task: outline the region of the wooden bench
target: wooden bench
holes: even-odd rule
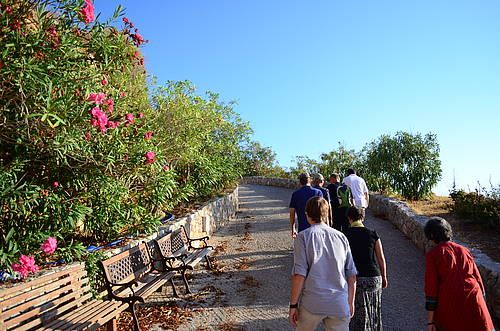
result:
[[[173,271],[161,271],[154,267],[151,257],[150,248],[145,242],[141,244],[101,262],[101,266],[105,274],[106,286],[109,297],[120,302],[127,303],[130,311],[132,312],[134,323],[134,330],[139,331],[139,325],[135,309],[135,305],[138,301],[143,303],[146,298],[161,288],[165,283],[170,281],[175,296],[178,296],[172,279],[175,274]]]
[[[59,271],[48,273],[30,281],[16,284],[11,287],[0,289],[0,330],[94,330],[107,324],[108,330],[116,330],[116,317],[127,308],[127,305],[121,302],[105,300],[98,300],[92,299],[88,277],[84,268],[83,264],[76,264]]]
[[[180,272],[187,292],[191,293],[185,274],[187,270],[193,270],[196,265],[203,259],[206,259],[207,268],[212,269],[209,257],[213,250],[213,247],[208,245],[207,240],[210,238],[207,236],[200,238],[193,239],[188,237],[185,227],[183,225],[178,229],[169,233],[162,237],[154,240],[157,250],[156,250],[161,255],[159,260],[156,256],[154,260],[163,263],[163,268],[168,271],[173,271]],[[192,246],[194,242],[201,242],[201,247]]]

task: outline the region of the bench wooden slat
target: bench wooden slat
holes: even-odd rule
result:
[[[63,285],[74,282],[75,275],[66,275],[67,277],[62,278],[58,280],[44,284],[40,287],[34,288],[27,292],[25,292],[15,296],[12,296],[8,299],[1,302],[2,310],[5,311],[9,311],[8,315],[14,314],[17,312],[16,309],[20,303],[25,302],[29,302],[37,298],[41,298],[45,299],[50,298],[51,294],[52,296],[57,297],[59,293],[55,291]],[[76,273],[76,277],[82,277],[87,274],[83,272]],[[5,313],[0,316],[0,318],[5,317]]]
[[[150,277],[147,281],[146,286],[144,286],[136,292],[136,295],[147,297],[153,293],[157,290],[173,277],[175,275],[172,271],[167,273],[163,273],[159,274],[153,278],[154,277]]]
[[[4,299],[8,299],[11,295],[17,292],[29,291],[35,288],[41,284],[45,283],[52,280],[52,279],[60,277],[64,275],[69,275],[80,270],[84,270],[82,263],[74,265],[59,271],[51,273],[48,273],[30,281],[26,283],[19,284],[15,284],[14,286],[8,288],[4,288],[1,290],[0,305]]]
[[[187,262],[187,264],[193,267],[197,265],[205,256],[210,255],[214,251],[210,249],[202,249],[204,250],[199,250],[193,254],[189,262]]]
[[[112,315],[117,316],[122,310],[126,309],[121,302],[111,301],[106,301],[94,300],[74,311],[60,317],[52,323],[46,326],[43,330],[67,330],[82,329],[96,323],[100,319],[105,319],[109,320],[110,312],[117,311]],[[118,310],[116,309],[121,307],[124,309]]]
[[[47,315],[47,316],[40,317],[26,324],[24,324],[20,327],[15,329],[17,330],[15,331],[23,331],[28,330],[36,326],[43,325],[44,322],[55,318],[55,316],[63,314],[63,313],[72,308],[76,305],[71,304],[67,304],[67,305],[59,307],[55,310],[50,311]],[[89,300],[92,296],[91,293],[86,294],[75,301],[77,305]]]
[[[95,309],[93,308],[98,309],[99,307],[107,305],[109,301],[91,301],[92,304],[88,304],[78,307],[80,308],[75,309],[64,315],[59,317],[51,323],[46,326],[46,328],[51,328],[56,329],[63,325],[67,323],[76,323],[83,319],[89,310]]]
[[[19,321],[55,308],[64,301],[75,299],[81,296],[81,291],[75,289],[75,284],[71,283],[51,292],[47,295],[40,296],[16,306],[12,309],[6,311],[0,315],[0,318],[6,320],[11,316],[18,316],[8,320],[6,324],[16,323]],[[35,308],[26,313],[22,312],[34,307]],[[59,299],[53,300],[51,299],[60,297]],[[50,302],[50,305],[46,304]]]
[[[121,302],[111,301],[93,300],[88,277],[84,268],[83,264],[77,264],[56,272],[47,273],[38,278],[0,290],[0,330],[7,330],[26,331],[35,329],[58,330],[72,330],[95,329],[108,323],[112,326],[116,326],[113,320],[129,306]]]

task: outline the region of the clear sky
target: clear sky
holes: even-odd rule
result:
[[[108,18],[119,3],[126,8],[126,16],[135,23],[144,37],[150,41],[143,49],[148,71],[162,82],[169,80],[190,80],[202,91],[209,90],[220,93],[222,100],[239,102],[235,109],[254,129],[254,139],[276,151],[280,165],[289,167],[296,155],[305,155],[317,159],[321,153],[332,151],[341,141],[346,147],[358,150],[365,144],[385,133],[394,133],[400,130],[425,133],[431,131],[437,133],[441,149],[443,177],[435,192],[446,195],[451,187],[454,172],[458,187],[474,189],[478,180],[485,186],[500,184],[500,2],[496,0],[345,1],[239,0],[196,1],[192,0],[95,0],[96,11]]]

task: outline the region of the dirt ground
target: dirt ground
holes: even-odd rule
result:
[[[491,229],[483,225],[477,224],[469,220],[464,219],[460,219],[454,216],[450,209],[452,202],[451,198],[442,196],[433,196],[430,200],[420,201],[406,201],[413,210],[420,214],[428,216],[437,216],[442,217],[448,221],[452,225],[454,237],[465,243],[471,248],[477,248],[494,260],[500,263],[500,252],[499,248],[500,238],[500,231]]]

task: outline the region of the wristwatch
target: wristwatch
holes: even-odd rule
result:
[[[289,308],[290,306],[290,309],[295,308],[295,309],[298,308],[298,303],[294,303],[296,304],[290,304]]]

